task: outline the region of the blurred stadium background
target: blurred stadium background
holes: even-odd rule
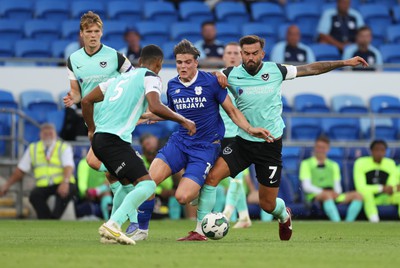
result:
[[[284,39],[288,25],[297,24],[302,32],[302,42],[314,48],[317,60],[336,60],[342,58],[336,48],[323,50],[316,44],[316,27],[322,11],[335,6],[335,0],[287,0],[287,4],[282,6],[272,1],[249,1],[247,6],[241,1],[211,1],[216,5],[211,9],[206,1],[170,1],[104,0],[89,1],[69,0],[0,0],[0,164],[1,176],[7,178],[28,144],[38,139],[39,123],[53,122],[60,134],[64,123],[65,110],[62,104],[62,98],[68,90],[69,84],[64,57],[65,46],[78,40],[80,16],[89,10],[98,13],[105,23],[102,42],[118,50],[124,46],[123,34],[128,27],[136,27],[142,36],[142,45],[153,43],[163,48],[167,60],[161,76],[164,83],[175,75],[172,47],[184,37],[194,42],[201,39],[201,22],[212,20],[216,22],[217,39],[224,42],[237,41],[245,34],[256,34],[266,38],[266,61],[274,44]],[[387,156],[400,163],[400,89],[399,85],[400,55],[400,4],[395,0],[352,0],[352,7],[362,14],[366,23],[373,29],[373,44],[380,49],[385,64],[373,72],[353,72],[349,70],[341,70],[318,77],[301,79],[284,83],[283,88],[284,116],[287,126],[284,138],[285,147],[283,151],[284,171],[281,193],[297,217],[321,217],[322,209],[305,205],[298,178],[299,161],[311,155],[313,142],[316,137],[323,133],[331,137],[332,145],[329,157],[340,164],[342,175],[342,186],[345,191],[354,189],[352,170],[355,159],[360,156],[367,155],[369,142],[377,137],[390,143]],[[5,217],[28,217],[28,212],[23,203],[23,197],[34,183],[26,180],[14,189],[15,199],[2,204]],[[177,125],[168,121],[149,126],[141,125],[133,132],[134,146],[139,152],[138,139],[143,133],[150,132],[164,140],[176,129]],[[90,142],[83,136],[72,142],[76,163],[84,156]],[[397,208],[389,206],[380,208],[381,218],[397,218]],[[251,215],[258,215],[259,207],[250,208]]]

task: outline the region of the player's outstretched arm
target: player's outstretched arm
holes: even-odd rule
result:
[[[90,93],[83,98],[81,103],[82,105],[82,114],[88,128],[88,136],[90,140],[92,139],[95,129],[95,125],[93,117],[94,109],[94,103],[101,102],[104,98],[104,96],[102,91],[98,85],[97,87],[93,89]]]
[[[347,66],[355,67],[356,66],[361,65],[364,67],[368,67],[368,63],[362,58],[358,56],[357,56],[350,59],[345,60],[331,61],[323,61],[315,62],[310,64],[297,66],[297,77],[316,75],[322,74],[333,70],[339,68]]]
[[[70,80],[70,85],[71,89],[68,93],[63,99],[63,100],[65,107],[70,107],[74,104],[76,104],[80,102],[81,101],[81,97],[80,88],[79,84],[77,80]]]
[[[228,115],[236,125],[247,132],[251,135],[265,140],[268,142],[272,142],[273,138],[269,131],[265,129],[261,128],[252,127],[240,110],[235,107],[232,102],[229,96],[227,96],[225,100],[222,104],[223,109],[225,110]]]
[[[194,122],[174,112],[166,106],[162,104],[160,100],[159,93],[155,92],[150,92],[145,95],[149,104],[149,108],[150,112],[164,119],[171,120],[177,122],[187,129],[190,136],[194,135],[196,132],[196,126]]]

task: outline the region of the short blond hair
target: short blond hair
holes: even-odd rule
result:
[[[91,26],[89,25],[95,24],[101,28],[102,30],[103,28],[103,22],[98,14],[95,13],[91,11],[86,12],[88,13],[83,14],[80,21],[80,30],[82,31],[87,28]]]

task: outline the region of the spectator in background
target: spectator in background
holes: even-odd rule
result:
[[[356,190],[363,195],[365,213],[370,222],[378,222],[380,220],[377,207],[379,205],[397,205],[399,210],[399,217],[400,215],[400,193],[399,172],[393,159],[385,157],[387,149],[387,145],[385,141],[381,140],[374,140],[370,146],[371,156],[360,157],[355,161],[354,168],[354,182]]]
[[[362,26],[364,27],[359,28],[357,32],[356,39],[356,43],[345,47],[343,55],[343,59],[350,57],[359,56],[363,58],[372,67],[364,68],[360,68],[354,67],[353,70],[375,70],[374,65],[383,65],[382,57],[380,51],[371,45],[372,37],[372,33],[371,29],[367,26]]]
[[[273,48],[271,54],[271,61],[281,63],[287,62],[288,63],[310,63],[315,61],[315,57],[313,51],[309,47],[305,45],[300,42],[301,38],[301,33],[299,28],[295,25],[288,26],[286,37],[286,41],[282,41],[276,44]]]
[[[359,12],[350,8],[350,0],[337,0],[337,7],[335,10],[334,8],[326,10],[322,15],[320,19],[317,31],[318,31],[319,37],[320,42],[330,44],[336,47],[341,51],[343,51],[345,46],[351,43],[354,43],[355,41],[357,29],[365,25],[362,17]]]
[[[133,65],[135,61],[136,62],[137,62],[140,56],[141,50],[142,48],[140,43],[141,39],[141,37],[137,30],[133,28],[129,28],[125,31],[124,35],[124,39],[127,45],[127,46],[119,50],[119,52],[125,55],[129,60]]]
[[[204,22],[201,27],[203,39],[195,43],[195,47],[200,51],[200,59],[213,60],[221,60],[224,52],[224,46],[220,41],[216,40],[216,30],[215,23],[210,21],[206,22]]]
[[[299,177],[301,181],[303,190],[306,194],[307,200],[311,202],[315,200],[322,203],[323,209],[328,218],[332,221],[339,222],[341,219],[335,203],[349,204],[345,220],[349,222],[355,221],[362,208],[362,195],[354,191],[343,193],[341,185],[341,178],[339,165],[335,161],[331,160],[326,156],[330,148],[330,142],[328,138],[324,136],[320,136],[316,141],[314,147],[314,156],[304,160],[301,163],[299,173],[300,171]]]
[[[61,218],[62,214],[76,192],[75,179],[73,175],[74,167],[73,155],[71,146],[58,139],[54,125],[45,123],[40,127],[40,141],[30,144],[26,150],[16,169],[5,184],[0,189],[0,196],[6,194],[10,187],[17,182],[22,180],[25,174],[32,171],[37,184],[30,194],[29,199],[36,212],[38,219],[57,219]],[[55,206],[52,212],[47,203],[48,198],[52,195],[55,195]]]

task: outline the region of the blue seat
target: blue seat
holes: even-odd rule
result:
[[[268,28],[276,29],[286,21],[286,18],[283,10],[281,6],[277,4],[273,3],[259,3],[255,2],[250,7],[253,20],[256,22],[265,23],[263,24],[268,25]]]
[[[313,51],[317,61],[327,61],[340,60],[341,57],[339,52],[337,48],[332,45],[324,44],[311,44],[310,47]]]
[[[0,4],[0,16],[4,18],[16,19],[21,20],[27,20],[32,18],[33,16],[33,3],[30,1],[21,0],[17,1],[1,1]]]
[[[271,27],[266,27],[264,23],[244,23],[242,27],[242,35],[257,35],[265,39],[267,43],[276,43],[277,41],[277,35],[275,29]]]
[[[166,24],[161,24],[157,22],[141,22],[136,24],[136,26],[142,38],[142,42],[150,43],[154,43],[158,45],[161,45],[166,42],[169,41],[169,34],[168,29]]]
[[[97,14],[103,19],[106,18],[106,12],[105,8],[104,3],[97,1],[91,1],[85,0],[87,1],[73,1],[71,4],[71,17],[74,19],[79,19],[81,18],[83,14],[87,13],[88,11],[92,11]]]
[[[205,3],[201,2],[195,2],[191,1],[189,2],[182,2],[179,6],[179,11],[181,19],[185,21],[192,22],[202,23],[206,21],[213,21],[214,17],[209,8]]]
[[[226,44],[230,42],[238,42],[241,37],[240,33],[239,28],[236,24],[227,23],[223,22],[218,22],[217,24],[216,22],[217,39],[222,42]]]
[[[240,25],[249,21],[249,15],[246,9],[244,4],[239,2],[219,2],[215,7],[215,11],[216,17],[219,22],[228,22],[232,24]]]
[[[361,135],[361,131],[360,122],[358,118],[325,118],[322,121],[322,126],[325,133],[333,140],[343,140],[347,141],[352,140],[359,140]]]
[[[15,53],[17,57],[25,57],[30,58],[28,57],[37,58],[47,58],[51,57],[51,54],[49,42],[41,40],[20,40],[16,42],[15,47]]]
[[[380,49],[384,63],[400,63],[400,44],[388,44],[380,46]]]
[[[18,109],[18,105],[14,98],[12,92],[6,90],[0,89],[0,108],[9,108]]]
[[[386,26],[379,24],[373,24],[369,26],[372,32],[372,39],[371,44],[376,47],[378,47],[382,45],[386,40],[386,38],[387,26]]]
[[[195,42],[201,39],[202,39],[201,31],[201,27],[200,23],[194,22],[177,22],[171,25],[171,40],[178,42],[182,40],[183,39],[187,39],[192,42]]]
[[[142,6],[135,1],[135,3],[134,4],[126,1],[112,1],[108,3],[107,8],[109,19],[123,21],[128,22],[132,22],[141,21],[142,19]]]
[[[379,95],[372,97],[370,100],[370,107],[372,111],[372,112],[379,113],[400,113],[400,101],[398,97],[387,95]]]
[[[318,118],[311,118],[293,117],[291,120],[291,129],[292,139],[297,140],[314,140],[319,136],[322,134],[321,120]]]
[[[300,29],[301,33],[301,42],[308,45],[313,44],[315,41],[316,43],[316,37],[317,33],[314,25],[311,25],[306,22],[308,21],[299,21],[297,25]]]
[[[391,43],[395,43],[400,44],[400,24],[396,24],[398,25],[392,25],[387,28],[387,35],[386,33],[387,41],[389,41]]]
[[[168,2],[146,2],[144,6],[144,16],[147,21],[151,21],[160,23],[167,24],[167,25],[177,21],[178,19],[178,13],[175,9],[174,5],[172,3]]]
[[[328,112],[330,111],[325,102],[325,101],[322,96],[314,94],[300,94],[294,97],[294,105],[295,111],[300,112],[317,112],[315,113],[324,112]]]
[[[102,39],[105,41],[112,40],[112,41],[117,40],[123,40],[125,32],[128,27],[128,23],[124,21],[103,21],[104,24],[103,29],[103,35]]]
[[[126,47],[126,42],[125,44],[124,40],[105,40],[104,43],[106,45],[112,48],[113,48],[118,51],[119,50],[125,47]],[[142,45],[144,44],[142,41]]]
[[[319,6],[315,4],[311,3],[288,3],[286,6],[286,11],[287,19],[292,22],[296,24],[300,23],[305,27],[313,29],[315,31],[319,21],[321,13]]]
[[[0,43],[0,57],[13,57],[15,53],[14,52],[14,43],[12,41],[8,40],[1,40]]]
[[[64,54],[65,48],[72,42],[68,40],[56,40],[51,43],[51,51],[52,57],[57,58],[64,58]]]
[[[4,41],[15,41],[23,38],[23,31],[22,24],[20,21],[13,19],[0,19],[0,32],[1,40]]]
[[[80,25],[80,21],[78,20],[68,20],[63,22],[61,27],[62,29],[62,35],[63,39],[67,39],[73,41],[77,41],[79,37]]]
[[[332,107],[334,112],[341,113],[367,113],[368,109],[365,105],[361,97],[354,95],[349,95],[346,94],[342,95],[337,95],[332,97]]]
[[[400,23],[400,5],[397,5],[393,7],[392,9],[394,20],[397,22],[395,23]]]
[[[285,169],[290,172],[297,172],[302,155],[302,149],[299,147],[292,147],[286,146],[282,148],[282,157],[284,169]]]
[[[51,22],[46,20],[39,20],[35,19],[37,20],[30,20],[25,22],[24,29],[25,35],[26,37],[31,39],[42,40],[51,41],[59,39],[61,37],[59,27],[60,29],[59,23],[55,22]]]
[[[359,7],[359,10],[364,19],[366,24],[369,25],[381,25],[381,27],[388,27],[391,23],[391,18],[389,13],[389,9],[384,5],[382,4],[375,3],[371,4],[364,4]]]
[[[40,129],[29,121],[25,119],[24,124],[24,140],[25,140],[29,143],[35,142],[39,140],[40,138]],[[26,114],[29,117],[33,120],[40,124],[45,123],[45,118],[40,112],[23,110]]]
[[[349,147],[345,152],[345,158],[347,161],[351,161],[353,162],[358,158],[363,156],[367,156],[369,155],[369,151],[367,147]]]
[[[55,103],[53,97],[50,92],[42,90],[27,90],[20,93],[20,100],[21,108],[26,109],[30,109],[31,105],[37,103]]]
[[[43,19],[45,19],[49,21],[55,21],[60,22],[69,19],[70,13],[69,5],[68,1],[57,1],[45,0],[41,0],[36,2],[35,9],[35,14],[36,18]]]
[[[47,112],[46,117],[46,122],[53,124],[55,126],[56,130],[57,133],[60,134],[63,127],[65,116],[65,109],[60,109],[62,110],[52,110]]]
[[[281,97],[283,108],[283,112],[292,112],[293,109],[288,102],[286,97],[283,94]]]
[[[171,60],[175,59],[173,50],[177,42],[173,41],[175,42],[167,42],[162,45],[162,49],[164,54],[164,58],[165,60],[169,59]]]
[[[327,152],[327,157],[332,160],[338,163],[341,169],[342,169],[344,165],[344,161],[345,155],[344,150],[343,148],[335,147],[331,147],[328,153]]]

